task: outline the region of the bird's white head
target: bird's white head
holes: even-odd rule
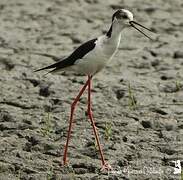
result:
[[[110,28],[108,32],[107,33],[108,38],[109,36],[110,38],[113,33],[115,35],[120,33],[123,29],[130,26],[134,28],[144,35],[150,39],[151,39],[150,37],[145,34],[145,33],[135,26],[136,25],[137,25],[147,30],[152,32],[153,31],[149,29],[133,20],[133,14],[128,10],[124,9],[120,9],[118,10],[113,14],[112,19],[112,23]]]
[[[115,23],[120,23],[118,24],[122,25],[123,28],[130,25],[130,22],[133,21],[133,14],[128,10],[124,9],[120,9],[118,10],[113,14],[112,18],[112,22]]]

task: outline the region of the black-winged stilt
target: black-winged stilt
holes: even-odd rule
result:
[[[94,39],[90,40],[86,42],[80,46],[72,53],[67,57],[49,66],[36,70],[37,71],[52,69],[49,73],[54,73],[60,71],[73,71],[80,74],[87,75],[88,79],[73,102],[71,106],[70,120],[66,143],[64,153],[63,160],[63,164],[66,165],[67,163],[67,154],[68,146],[71,134],[72,125],[74,112],[76,106],[81,96],[88,86],[88,106],[87,113],[91,122],[100,154],[102,163],[102,169],[111,169],[111,166],[105,161],[102,149],[100,144],[98,135],[97,131],[93,117],[91,105],[91,85],[92,77],[98,73],[114,55],[120,43],[121,33],[123,29],[130,26],[134,28],[150,39],[152,39],[134,25],[137,25],[150,31],[151,30],[134,21],[133,18],[133,14],[129,11],[125,9],[120,9],[113,13],[111,26],[106,34]]]

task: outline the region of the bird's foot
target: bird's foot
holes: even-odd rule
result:
[[[64,161],[60,163],[60,166],[63,167],[68,167],[69,165],[69,161],[67,160],[68,161]]]
[[[110,171],[112,170],[112,169],[111,165],[107,162],[105,162],[102,166],[101,171],[107,171],[105,170]]]

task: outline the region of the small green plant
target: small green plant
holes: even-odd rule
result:
[[[45,136],[47,136],[53,131],[52,128],[50,114],[48,111],[47,116],[45,116],[43,123],[43,127],[41,129],[42,134]]]
[[[111,123],[106,123],[105,126],[105,138],[108,142],[111,138],[112,136],[112,123],[110,122]]]
[[[47,180],[51,180],[52,179],[54,174],[53,169],[53,167],[52,164],[47,172]]]
[[[183,180],[183,169],[181,172],[181,180]]]
[[[176,80],[175,83],[176,87],[176,91],[179,91],[181,89],[181,85],[179,80]]]
[[[17,180],[20,180],[21,179],[22,169],[19,169],[18,171]]]
[[[130,109],[134,109],[132,110],[136,109],[137,103],[136,99],[133,93],[130,83],[129,82],[128,88],[128,92],[129,96],[128,94],[129,100],[129,105]]]

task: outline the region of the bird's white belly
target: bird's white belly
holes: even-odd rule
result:
[[[106,54],[97,52],[96,54],[95,52],[89,56],[87,56],[82,59],[78,60],[78,62],[74,66],[75,70],[79,73],[93,75],[97,73],[102,69],[103,69],[109,60],[111,59],[112,55],[108,55]]]
[[[105,60],[99,59],[92,59],[91,61],[87,61],[83,63],[81,63],[77,69],[78,69],[78,72],[82,72],[84,74],[91,74],[91,75],[96,73],[100,71],[105,66],[107,62],[106,63],[106,58]]]

